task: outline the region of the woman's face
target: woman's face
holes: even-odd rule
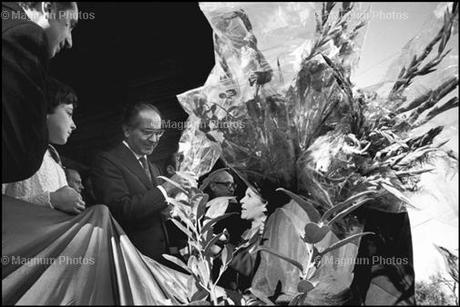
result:
[[[240,201],[242,209],[241,216],[242,219],[253,220],[260,218],[264,216],[266,211],[267,211],[266,206],[267,203],[263,201],[263,199],[256,193],[252,189],[248,187],[246,191],[245,197]]]
[[[72,118],[73,114],[73,104],[60,104],[54,109],[54,113],[47,115],[47,122],[49,138],[49,142],[53,144],[63,145],[67,143],[68,138],[76,127],[75,123],[74,123]]]

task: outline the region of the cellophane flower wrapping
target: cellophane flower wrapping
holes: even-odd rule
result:
[[[319,5],[308,3],[228,3],[224,4],[202,3],[200,7],[207,18],[214,32],[215,66],[203,87],[189,91],[178,96],[179,101],[189,115],[187,127],[180,142],[186,160],[182,165],[184,170],[194,171],[200,175],[208,172],[219,155],[231,166],[257,178],[269,178],[276,184],[297,192],[301,173],[306,172],[302,165],[297,165],[298,160],[304,157],[307,149],[317,137],[329,130],[340,129],[344,134],[351,129],[345,118],[350,107],[346,96],[338,85],[333,75],[333,70],[325,62],[320,53],[340,61],[349,74],[358,59],[356,52],[362,37],[353,33],[353,26],[341,33],[337,32],[320,46],[314,46],[319,29],[315,28],[315,11]],[[216,142],[220,145],[221,151],[215,146]]]
[[[208,172],[219,156],[227,163],[252,180],[269,179],[276,186],[283,187],[309,198],[323,211],[359,192],[375,190],[376,205],[387,211],[398,212],[405,209],[403,204],[410,204],[403,192],[417,190],[418,174],[425,172],[418,163],[437,148],[433,141],[443,128],[439,127],[417,134],[411,133],[417,126],[418,110],[407,108],[409,115],[401,114],[404,100],[404,86],[391,95],[384,96],[374,91],[356,89],[350,80],[359,59],[360,48],[366,29],[366,22],[353,14],[353,5],[349,3],[327,3],[321,4],[299,3],[200,3],[201,8],[212,28],[216,64],[203,86],[179,95],[178,99],[189,115],[187,128],[180,141],[186,160],[181,167],[200,176]]]
[[[360,49],[366,29],[366,21],[355,17],[352,3],[328,3],[321,4],[301,3],[201,3],[200,7],[212,27],[216,64],[203,87],[179,95],[178,99],[189,115],[187,129],[180,140],[187,160],[182,165],[182,169],[194,171],[200,176],[208,172],[219,157],[251,180],[269,179],[275,185],[296,192],[313,203],[321,213],[361,192],[375,191],[368,205],[383,211],[400,212],[413,205],[407,195],[420,189],[420,178],[432,170],[425,165],[436,155],[446,158],[450,165],[457,165],[457,158],[450,159],[440,135],[443,130],[442,123],[431,125],[433,116],[458,105],[458,46],[458,8],[451,4],[445,8],[437,21],[417,39],[409,43],[398,60],[392,64],[382,85],[359,90],[349,81],[359,60]],[[424,74],[408,73],[414,54],[420,59],[426,47],[437,36],[445,38],[436,42],[424,62],[414,67],[422,69],[428,60],[442,58]],[[334,234],[341,240],[349,231],[354,221],[351,217],[335,225]],[[452,26],[451,40],[445,39]],[[443,55],[451,46],[454,52]],[[447,41],[447,47],[439,46]]]

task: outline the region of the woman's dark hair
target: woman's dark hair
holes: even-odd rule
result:
[[[135,126],[135,122],[140,112],[144,110],[152,110],[154,111],[162,118],[161,114],[157,107],[151,104],[144,102],[136,102],[138,103],[131,104],[127,104],[124,109],[123,114],[122,120],[122,124],[126,126],[131,127]]]
[[[255,177],[248,174],[248,178],[252,185],[256,190],[263,200],[268,201],[267,208],[267,216],[270,216],[276,209],[281,207],[286,204],[290,201],[290,197],[284,193],[276,190],[280,186],[268,178]]]
[[[50,114],[54,113],[55,108],[61,104],[73,104],[74,108],[76,108],[78,99],[74,90],[69,86],[53,78],[49,77],[47,81],[47,97],[48,102],[47,113]]]

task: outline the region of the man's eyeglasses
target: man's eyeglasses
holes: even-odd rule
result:
[[[236,188],[236,184],[232,182],[214,182],[215,184],[219,184],[224,185],[229,189],[231,188],[235,189]]]
[[[143,134],[148,138],[155,136],[158,138],[160,138],[165,132],[165,130],[163,129],[157,129],[153,130],[142,130]]]

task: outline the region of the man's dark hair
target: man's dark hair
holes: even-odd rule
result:
[[[160,117],[161,118],[162,116],[158,108],[151,104],[144,102],[139,102],[132,104],[128,104],[126,105],[123,113],[122,124],[129,127],[133,127],[138,116],[141,111],[148,110],[152,110],[156,112]]]
[[[74,8],[73,7],[73,4],[77,2],[50,2],[54,5],[55,5],[57,10],[59,11],[63,11]],[[17,2],[19,6],[23,8],[34,9],[39,9],[41,5],[42,2]]]
[[[74,108],[76,108],[78,99],[74,90],[69,86],[53,78],[49,77],[47,81],[47,88],[48,104],[47,113],[50,114],[54,113],[55,108],[61,104],[73,104]]]

